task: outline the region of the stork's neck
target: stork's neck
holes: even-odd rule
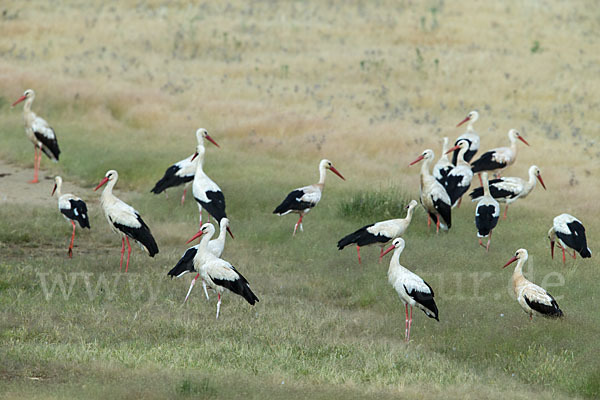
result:
[[[320,166],[319,170],[320,176],[318,184],[319,185],[322,187],[323,187],[325,182],[326,176],[326,172],[327,170],[325,166]]]
[[[61,190],[62,188],[62,181],[61,183],[60,181],[56,183],[56,186],[55,193],[58,198],[60,198],[62,194]]]
[[[105,187],[101,195],[101,202],[103,202],[110,198],[114,198],[113,189],[117,181],[115,178],[114,180],[110,180],[107,182]]]
[[[430,166],[431,160],[427,158],[425,158],[421,166],[421,176],[424,177],[431,176],[430,170]]]
[[[527,258],[523,259],[519,259],[513,273],[512,279],[513,277],[513,284],[515,288],[525,279],[523,274],[522,271],[523,266],[527,260]]]
[[[391,259],[389,268],[388,273],[389,274],[394,270],[403,269],[405,268],[401,266],[399,262],[399,258],[404,249],[404,248],[399,247],[395,249]]]
[[[462,147],[459,151],[457,160],[457,164],[469,166],[469,163],[464,160],[464,157],[466,153],[469,149],[468,145],[467,147]]]
[[[223,225],[221,226],[220,227],[220,231],[217,240],[220,241],[224,242],[227,232],[227,228]]]
[[[409,207],[405,219],[409,224],[411,222],[414,210],[415,207]]]
[[[489,180],[487,179],[483,179],[482,184],[483,182],[483,188],[484,196],[488,197],[492,197],[490,191],[489,184]]]
[[[474,129],[473,124],[477,121],[475,120],[469,120],[469,121],[467,125],[467,132],[471,132],[470,133],[474,132]]]
[[[445,137],[444,138],[442,149],[442,155],[440,158],[440,160],[444,161],[449,161],[448,156],[447,154],[446,154],[449,149],[449,144],[448,139],[449,138]]]
[[[24,112],[26,113],[30,113],[31,111],[31,107],[35,97],[30,97],[26,99],[24,103]]]
[[[198,172],[202,173],[203,171],[203,165],[205,152],[205,148],[204,146],[199,144],[197,147],[197,151],[198,155],[196,157],[194,161],[197,162],[196,167],[196,171],[198,174]]]
[[[211,233],[209,230],[209,233],[203,235],[199,245],[199,251],[203,256],[210,253],[207,251],[208,245],[214,234],[214,232]]]

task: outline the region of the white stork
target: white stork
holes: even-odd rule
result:
[[[193,161],[194,156],[193,154],[188,157],[172,165],[165,171],[164,175],[155,185],[151,192],[157,194],[163,192],[167,195],[166,189],[177,186],[184,185],[184,189],[180,204],[184,204],[187,188],[194,179],[195,172],[197,167],[197,159]]]
[[[430,149],[426,149],[418,158],[408,165],[411,166],[422,160],[425,160],[422,165],[420,175],[420,201],[424,208],[428,214],[428,227],[430,226],[432,217],[436,222],[436,233],[439,233],[440,225],[444,230],[448,230],[451,226],[451,203],[450,198],[443,186],[429,173],[429,166],[434,157],[434,152]]]
[[[489,252],[489,248],[491,239],[492,231],[496,226],[498,222],[500,213],[500,207],[498,202],[491,196],[490,192],[487,172],[483,172],[482,175],[483,191],[483,195],[477,203],[475,214],[475,223],[477,230],[477,235],[479,239],[479,244]],[[480,239],[484,237],[488,237],[488,241],[485,247]]]
[[[465,140],[459,140],[457,145],[456,145],[447,151],[448,153],[454,151],[459,150],[456,166],[451,169],[441,181],[450,198],[451,203],[453,208],[457,205],[469,188],[473,177],[473,173],[469,164],[464,158],[465,154],[469,149],[469,142]]]
[[[536,179],[540,181],[542,187],[546,190],[539,168],[533,164],[528,171],[529,177],[527,181],[518,177],[507,177],[494,179],[489,182],[490,193],[497,201],[506,203],[505,211],[503,217],[506,220],[508,205],[521,198],[525,198],[533,189],[536,185]],[[483,189],[480,187],[473,190],[469,195],[473,201],[479,200],[483,194]]]
[[[472,171],[475,173],[486,171],[499,174],[504,169],[511,165],[515,162],[517,154],[517,139],[529,146],[528,142],[524,139],[516,129],[512,129],[508,131],[508,136],[510,143],[510,147],[502,147],[493,149],[486,152],[478,159],[472,163]]]
[[[411,222],[414,210],[418,203],[416,200],[411,200],[409,204],[406,206],[407,214],[405,218],[393,219],[374,223],[363,227],[339,240],[337,244],[339,251],[351,244],[356,244],[359,264],[361,263],[360,247],[375,244],[381,246],[379,261],[382,259],[384,246],[392,240],[403,235],[408,228]]]
[[[576,258],[576,251],[580,254],[582,258],[587,258],[591,257],[592,253],[588,247],[585,233],[585,229],[581,221],[569,214],[564,213],[554,218],[552,227],[547,234],[551,244],[551,255],[553,259],[554,245],[557,237],[558,239],[558,245],[562,250],[563,258],[563,264],[566,263],[565,254],[566,249],[569,248],[573,250],[573,258]]]
[[[208,249],[208,244],[215,231],[213,224],[207,223],[202,226],[198,233],[191,238],[188,243],[203,235],[204,235],[199,245],[197,254],[193,261],[194,267],[208,286],[217,292],[218,296],[216,318],[218,319],[220,309],[222,293],[227,289],[243,297],[249,304],[254,305],[259,300],[250,288],[248,281],[228,262],[213,255]]]
[[[218,185],[211,179],[207,176],[203,170],[204,156],[205,152],[204,141],[205,138],[218,147],[217,143],[211,138],[206,129],[201,128],[196,131],[197,145],[196,152],[191,160],[197,159],[196,169],[193,184],[193,195],[198,204],[200,216],[200,225],[202,225],[202,209],[204,209],[220,223],[221,219],[227,217],[225,209],[226,205],[223,193]],[[230,228],[228,226],[227,230],[233,239]]]
[[[470,162],[478,150],[480,146],[480,138],[476,131],[474,130],[473,125],[478,119],[479,115],[477,111],[471,111],[464,120],[457,124],[457,127],[459,127],[466,122],[468,122],[466,132],[459,136],[455,142],[456,146],[460,140],[466,140],[469,144],[468,149],[464,156],[464,161]],[[457,166],[458,153],[456,150],[453,155],[452,163]]]
[[[84,201],[80,198],[71,194],[61,194],[62,184],[62,178],[59,176],[55,176],[55,183],[51,195],[57,194],[58,200],[58,208],[66,220],[70,222],[73,228],[72,235],[68,249],[68,254],[69,258],[72,258],[73,249],[76,226],[75,221],[77,221],[82,229],[86,228],[90,229],[89,219],[87,213],[87,207]]]
[[[298,226],[303,232],[302,222],[303,216],[318,204],[321,198],[326,176],[326,170],[328,169],[344,180],[346,180],[328,159],[322,159],[319,164],[319,168],[320,178],[318,183],[296,189],[289,193],[280,205],[272,212],[281,216],[292,212],[300,215],[299,219],[294,228],[293,236],[295,236]]]
[[[109,170],[105,176],[94,190],[96,191],[105,184],[107,184],[102,193],[101,198],[101,205],[109,224],[113,231],[121,236],[122,240],[120,266],[121,270],[125,248],[125,240],[127,243],[128,253],[125,273],[128,271],[128,266],[132,249],[128,239],[131,238],[139,244],[141,248],[147,252],[151,258],[160,251],[149,228],[135,209],[116,197],[113,193],[113,188],[118,180],[118,173],[114,170]]]
[[[523,309],[529,316],[531,321],[533,314],[554,318],[562,317],[563,313],[560,309],[555,299],[543,288],[531,282],[524,277],[522,271],[523,266],[528,258],[528,253],[526,249],[519,249],[511,259],[505,264],[503,268],[518,260],[512,277],[513,283],[513,289],[519,303]]]
[[[399,258],[405,246],[405,241],[401,238],[397,238],[393,241],[393,245],[384,252],[384,255],[395,249],[391,259],[388,271],[388,280],[397,292],[401,300],[405,305],[405,341],[409,341],[412,322],[412,311],[414,306],[420,309],[429,317],[439,321],[438,314],[438,310],[434,300],[434,292],[430,285],[417,275],[399,264]],[[408,311],[409,304],[410,306],[410,318]]]
[[[194,268],[194,260],[199,250],[200,246],[199,244],[192,247],[188,248],[182,257],[178,262],[175,267],[171,269],[167,274],[172,277],[179,277],[189,272],[197,272]],[[211,240],[208,244],[207,250],[216,257],[221,257],[224,250],[225,242],[229,220],[226,218],[222,218],[220,225],[220,231],[217,239]],[[184,301],[185,304],[196,282],[200,275],[198,272],[197,274],[191,282],[190,287]],[[205,281],[201,280],[206,298],[209,299]]]
[[[25,100],[23,113],[25,128],[25,133],[34,145],[35,150],[34,159],[34,179],[29,183],[39,183],[38,174],[41,162],[42,152],[48,156],[52,161],[57,162],[59,158],[60,151],[55,132],[43,118],[39,117],[31,110],[31,106],[35,98],[35,92],[31,89],[27,89],[19,99],[12,104],[13,107],[19,103]]]
[[[449,161],[447,153],[449,148],[449,141],[447,137],[444,137],[443,140],[442,155],[438,161],[434,166],[432,172],[433,176],[441,183],[443,184],[443,180],[454,166],[454,164]]]

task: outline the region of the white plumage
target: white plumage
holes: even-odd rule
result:
[[[499,173],[504,169],[511,165],[515,162],[517,155],[517,147],[516,143],[517,139],[528,145],[528,143],[520,134],[516,129],[512,129],[507,133],[510,143],[510,147],[501,147],[492,149],[483,154],[481,157],[472,163],[472,169],[474,173],[486,171],[493,173]]]
[[[68,248],[68,255],[71,259],[73,253],[73,249],[76,226],[74,221],[77,221],[81,227],[90,229],[89,219],[87,213],[87,206],[81,198],[69,193],[63,194],[61,193],[63,180],[60,176],[55,176],[55,183],[52,191],[52,195],[56,194],[58,197],[58,209],[66,220],[72,225],[73,229],[69,247]]]
[[[479,239],[479,244],[488,251],[490,245],[492,232],[498,223],[500,212],[500,207],[498,202],[491,196],[489,188],[488,176],[487,172],[482,172],[482,182],[484,194],[477,203],[475,215],[475,222],[477,230],[477,235]],[[488,241],[486,246],[483,245],[481,238],[488,237]]]
[[[320,178],[318,183],[298,188],[289,193],[280,205],[278,205],[272,213],[282,216],[292,212],[299,214],[299,219],[294,228],[293,236],[295,236],[298,226],[303,232],[302,222],[303,216],[318,204],[321,198],[326,176],[326,169],[330,170],[344,180],[346,180],[333,165],[330,160],[324,159],[319,162],[319,170]]]
[[[448,137],[444,137],[443,139],[442,154],[440,158],[434,166],[432,171],[432,175],[441,183],[443,183],[443,180],[454,166],[448,158],[447,153],[449,149],[449,142]]]
[[[519,249],[511,259],[505,264],[503,268],[518,260],[512,277],[513,283],[513,290],[522,309],[532,318],[533,314],[554,318],[563,316],[563,312],[560,309],[555,299],[544,289],[528,280],[523,276],[522,269],[528,258],[528,253],[526,249]]]
[[[128,252],[126,268],[127,273],[130,256],[132,250],[128,239],[132,237],[140,246],[144,250],[152,257],[158,253],[158,247],[151,233],[149,228],[135,209],[118,198],[112,192],[113,188],[118,180],[118,173],[114,170],[109,170],[102,181],[98,185],[95,189],[96,191],[105,184],[107,184],[101,195],[101,205],[109,225],[113,231],[121,236],[122,240],[122,244],[120,265],[121,269],[126,240],[128,247]]]
[[[551,254],[553,259],[554,248],[554,244],[557,240],[558,246],[562,249],[563,257],[563,263],[566,263],[565,251],[568,249],[573,249],[573,258],[576,258],[576,252],[580,253],[582,258],[587,258],[591,257],[592,253],[587,244],[587,240],[584,227],[580,220],[569,214],[563,213],[553,219],[553,224],[548,233],[548,237],[551,243]]]
[[[405,246],[405,242],[401,237],[393,240],[393,245],[383,255],[395,249],[391,259],[388,271],[388,280],[398,294],[401,300],[405,305],[406,318],[405,325],[405,340],[409,342],[410,336],[410,330],[412,322],[412,308],[414,306],[422,310],[428,317],[433,318],[439,321],[438,314],[438,310],[434,300],[434,293],[432,288],[421,277],[399,264],[399,258]],[[408,306],[410,306],[410,318],[408,312]]]
[[[473,125],[478,119],[479,115],[477,111],[471,111],[464,120],[457,124],[457,128],[468,121],[467,130],[455,140],[455,146],[462,140],[466,140],[469,144],[467,152],[465,154],[464,158],[468,163],[480,148],[480,138],[477,132],[474,130]],[[458,152],[455,150],[453,157],[452,164],[457,165]]]

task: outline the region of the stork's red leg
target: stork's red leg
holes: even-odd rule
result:
[[[457,205],[457,208],[461,208],[460,207],[462,201],[462,197],[460,197]]]
[[[503,214],[503,219],[506,219],[507,217],[508,203],[505,208],[504,215]]]
[[[565,264],[566,263],[565,250],[563,246],[562,249],[562,254],[563,264]]]
[[[438,215],[437,214],[436,230],[436,234],[440,233],[439,232],[440,226],[440,216]]]
[[[126,267],[126,271],[125,271],[127,274],[129,261],[130,259],[130,255],[132,251],[132,249],[129,242],[128,237],[126,237],[127,244],[128,248],[128,253]]]
[[[356,247],[357,249],[358,261],[360,265],[361,263],[360,248],[361,247],[357,245]]]
[[[409,321],[408,312],[408,304],[405,303],[405,341],[408,341],[408,325]]]
[[[123,257],[125,250],[125,240],[123,236],[122,239],[122,246],[121,250],[120,265],[120,271],[122,271],[122,267]]]
[[[301,225],[303,216],[303,214],[300,214],[299,220],[298,221],[295,225],[294,232],[293,231],[293,236],[295,236],[298,226]]]
[[[69,258],[72,258],[74,239],[76,226],[74,221],[70,220],[72,221],[70,221],[73,227],[72,235],[70,243],[68,250],[68,254]]]
[[[39,181],[38,179],[38,146],[34,146],[34,176],[33,180],[29,181],[29,183],[38,183]],[[40,157],[39,158],[41,158],[41,154],[39,154]]]
[[[428,213],[427,219],[427,223],[428,229],[430,229],[431,223],[431,219],[429,214]]]
[[[200,275],[200,273],[197,273],[197,274],[193,280],[192,280],[188,291],[184,300],[184,304],[186,303],[189,296],[194,286],[196,281]]]
[[[490,252],[489,251],[490,244],[491,242],[492,231],[491,229],[488,237],[488,240],[486,248],[486,251]]]
[[[413,308],[414,307],[410,306],[410,318],[408,324],[408,330],[407,343],[410,339],[410,334],[412,322],[412,316]]]
[[[576,259],[576,252],[574,249],[573,253],[573,257],[572,255],[573,259]]]
[[[379,263],[381,263],[383,255],[383,251],[384,251],[382,247],[380,250]]]
[[[184,188],[183,194],[181,200],[181,205],[183,206],[184,204],[187,188]]]
[[[482,174],[478,173],[478,177],[480,182],[480,186],[483,187],[483,185],[481,175]]]

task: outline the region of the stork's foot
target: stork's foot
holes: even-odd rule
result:
[[[68,257],[71,258],[72,258],[73,254],[72,248],[69,248],[68,251]]]

